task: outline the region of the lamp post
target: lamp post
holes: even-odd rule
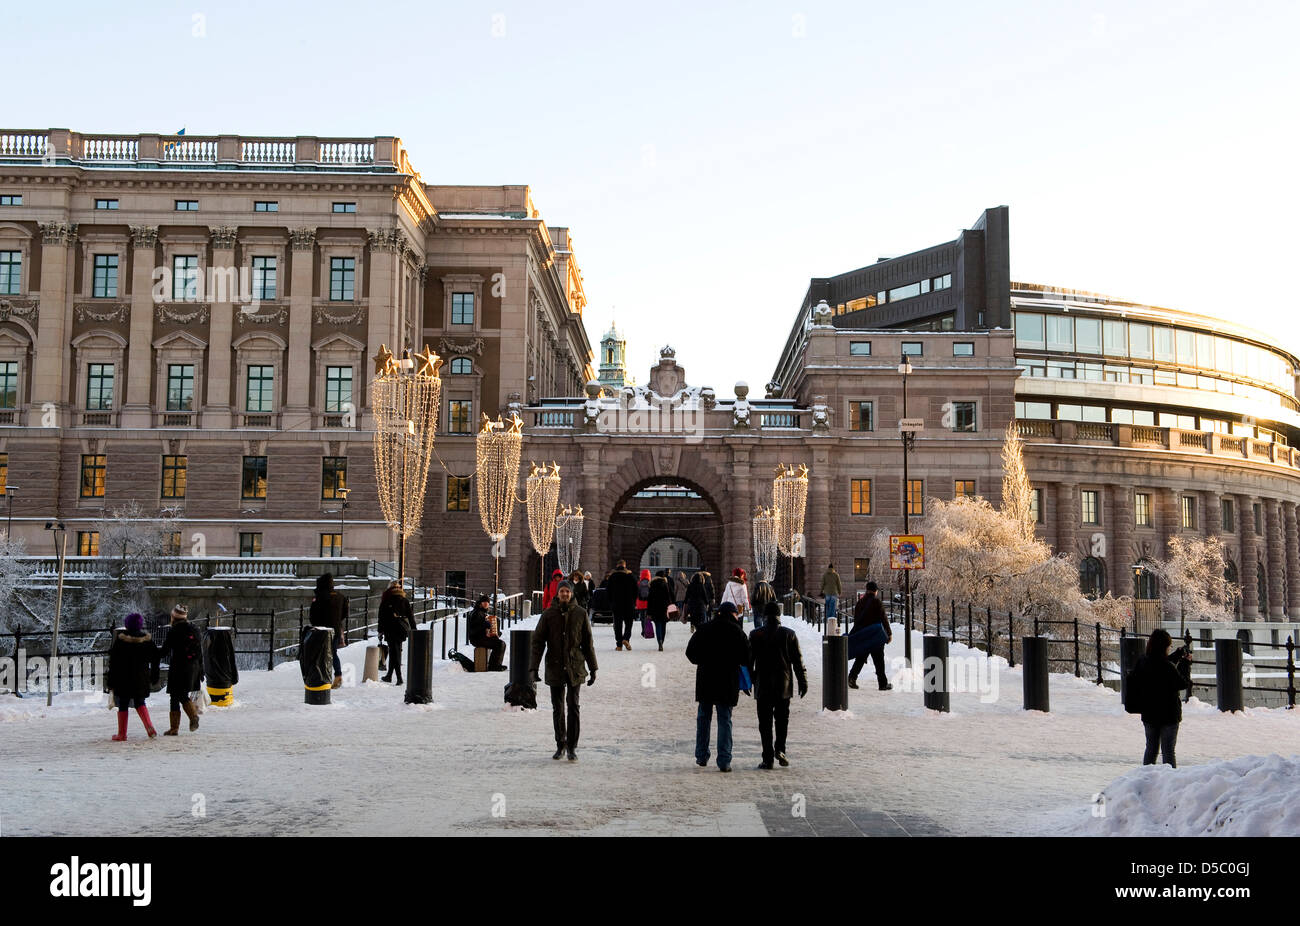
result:
[[[343,543],[345,523],[345,516],[348,504],[347,497],[350,490],[347,488],[338,488],[335,493],[341,498],[340,515],[340,526],[338,550],[339,557],[342,558],[343,554]]]
[[[58,565],[58,574],[55,611],[52,635],[50,660],[47,673],[47,707],[51,706],[55,675],[57,665],[58,635],[61,613],[61,607],[65,565],[67,532],[64,522],[46,522],[45,529],[52,532]]]
[[[903,449],[903,471],[904,481],[903,506],[904,534],[910,534],[910,501],[909,457],[914,445],[914,431],[900,430]],[[904,573],[905,647],[905,659],[908,665],[912,665],[912,603],[910,569],[905,568]],[[902,418],[907,419],[907,376],[913,372],[907,353],[902,353],[898,369],[902,379]]]
[[[19,492],[20,486],[7,485],[5,490],[7,498],[8,511],[8,515],[6,533],[6,541],[12,542],[12,510],[14,493]]]

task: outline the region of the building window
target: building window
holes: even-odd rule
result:
[[[974,346],[973,342],[953,342],[953,356],[974,356]]]
[[[1196,498],[1184,496],[1181,499],[1181,521],[1183,529],[1194,529],[1197,527],[1196,510]]]
[[[173,301],[197,301],[199,297],[198,286],[199,282],[198,259],[197,255],[175,255],[173,259],[172,295]]]
[[[1105,593],[1105,569],[1103,561],[1095,557],[1087,557],[1081,562],[1079,571],[1080,581],[1080,590],[1087,598],[1094,599],[1102,597]]]
[[[242,532],[239,534],[240,542],[240,557],[250,558],[255,557],[260,557],[262,550],[262,533],[258,532],[254,533],[246,533]]]
[[[198,201],[190,200],[175,200],[175,211],[198,211]]]
[[[1159,598],[1159,582],[1151,563],[1144,561],[1137,564],[1135,571],[1135,593],[1134,597],[1140,600],[1153,600]]]
[[[0,194],[0,206],[18,206],[22,205],[22,194]]]
[[[116,298],[118,294],[118,283],[119,261],[118,255],[94,255],[92,294],[94,298]]]
[[[954,480],[954,499],[961,498],[975,498],[975,480]]]
[[[169,364],[168,369],[168,382],[166,407],[168,411],[193,411],[194,375],[194,366],[190,364]]]
[[[184,499],[186,492],[187,470],[187,455],[163,455],[162,460],[162,474],[161,497],[167,499]]]
[[[472,373],[472,365],[470,359],[463,357],[452,358],[450,365],[450,373],[457,375],[466,375]]]
[[[15,295],[20,294],[22,261],[22,251],[0,251],[0,295]]]
[[[953,432],[976,432],[976,402],[953,402]]]
[[[254,299],[261,301],[271,301],[277,299],[277,259],[273,257],[253,257],[252,262],[252,295]]]
[[[90,363],[87,368],[87,382],[86,409],[93,411],[111,410],[113,406],[114,390],[114,364],[108,364]]]
[[[342,556],[342,533],[322,533],[320,536],[320,557],[338,557]]]
[[[241,486],[241,498],[246,499],[265,499],[267,494],[267,456],[244,456],[242,465]]]
[[[254,206],[254,212],[278,212],[278,201],[255,201]]]
[[[350,301],[354,299],[355,265],[355,258],[331,258],[330,269],[330,301]]]
[[[322,457],[322,484],[321,499],[342,499],[346,497],[347,483],[347,457]]]
[[[77,556],[93,557],[99,555],[99,532],[95,531],[79,531],[77,534]]]
[[[85,498],[102,498],[105,494],[106,466],[106,455],[101,454],[81,455],[81,480],[80,497]]]
[[[951,274],[946,274],[932,278],[931,282],[934,290],[939,290],[949,288],[951,287]]]
[[[1081,495],[1081,516],[1082,524],[1099,524],[1099,490],[1082,490]]]
[[[871,479],[852,479],[851,484],[851,515],[871,515]]]
[[[854,558],[854,583],[863,583],[870,579],[870,558]]]
[[[474,321],[474,293],[452,293],[451,324],[456,325],[472,325]]]
[[[1043,489],[1034,487],[1031,491],[1030,506],[1030,512],[1031,522],[1035,524],[1040,524],[1044,523],[1044,509],[1042,499],[1042,495]]]
[[[94,208],[97,210],[117,210],[119,207],[119,201],[116,199],[95,199],[95,204]]]
[[[164,537],[163,552],[165,556],[181,556],[182,534],[179,530],[165,533]]]
[[[270,365],[248,365],[247,370],[246,412],[271,412],[273,408],[273,388],[274,368]]]
[[[332,213],[356,213],[356,202],[334,202],[332,205]]]
[[[1142,527],[1150,527],[1152,524],[1152,502],[1151,495],[1147,493],[1136,493],[1134,497],[1135,501],[1135,525]]]
[[[0,408],[12,409],[17,408],[18,363],[14,361],[2,361],[0,365]]]
[[[902,356],[922,356],[922,342],[907,341],[902,343]]]
[[[852,401],[849,405],[850,431],[874,431],[874,414],[873,401]]]
[[[347,411],[352,402],[353,367],[349,366],[332,366],[326,368],[326,393],[325,412],[340,413]]]
[[[1255,502],[1253,506],[1254,534],[1261,535],[1264,533],[1263,526],[1263,511],[1261,503]]]
[[[1226,532],[1230,532],[1234,530],[1234,521],[1233,500],[1228,498],[1221,499],[1221,507],[1222,531]]]
[[[470,511],[470,477],[459,477],[447,475],[446,511]]]
[[[4,497],[7,493],[8,453],[0,453],[0,497]]]
[[[924,480],[909,480],[907,487],[907,511],[909,516],[924,516],[924,495],[923,486]]]
[[[851,356],[871,356],[871,341],[850,341],[849,352]]]
[[[448,408],[448,432],[457,434],[470,433],[471,413],[472,402],[468,400],[450,400]]]

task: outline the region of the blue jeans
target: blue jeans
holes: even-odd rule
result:
[[[1143,723],[1146,736],[1146,747],[1143,759],[1143,765],[1155,764],[1158,751],[1164,763],[1176,767],[1175,748],[1179,725],[1175,723],[1162,726],[1155,724]]]
[[[729,767],[732,760],[732,705],[701,702],[698,707],[697,722],[696,757],[698,762],[707,763],[709,759],[709,746],[713,711],[716,706],[718,721],[718,768]]]
[[[834,595],[825,595],[825,619],[828,620],[836,617],[838,596]]]

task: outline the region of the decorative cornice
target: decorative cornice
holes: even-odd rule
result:
[[[459,341],[443,337],[439,342],[439,353],[462,355],[473,353],[478,356],[482,356],[484,345],[484,338],[476,338],[464,341]]]
[[[156,247],[158,240],[159,230],[158,226],[131,226],[130,229],[134,248],[152,248]]]
[[[70,245],[75,243],[78,227],[77,223],[53,222],[55,223],[40,223],[39,226],[44,244]]]
[[[77,322],[95,321],[102,322],[126,321],[129,317],[130,309],[129,303],[79,303],[74,306],[74,315]]]
[[[198,324],[207,324],[211,307],[208,303],[174,303],[156,305],[156,316],[159,323],[168,321],[185,324],[197,321]],[[192,310],[188,312],[175,310],[180,306],[192,306]]]
[[[0,321],[8,321],[11,316],[26,319],[31,325],[36,326],[39,320],[39,299],[34,297],[23,298],[13,297],[11,298],[0,298]]]
[[[354,312],[345,316],[333,316],[322,307],[316,307],[314,316],[316,324],[328,324],[340,326],[360,323],[365,318],[365,310],[363,306],[358,306]]]
[[[316,230],[312,228],[304,227],[292,229],[289,232],[291,246],[294,251],[310,251],[314,249],[316,236]]]
[[[286,326],[289,314],[287,309],[280,307],[267,312],[258,314],[250,313],[239,310],[235,313],[239,325],[252,324],[264,324],[277,323],[281,326]]]
[[[210,228],[211,244],[214,249],[221,250],[233,250],[236,244],[238,229],[232,226],[218,226]]]

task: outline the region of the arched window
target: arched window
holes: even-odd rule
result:
[[[1086,557],[1080,565],[1080,589],[1083,594],[1092,600],[1105,595],[1105,568],[1102,560],[1095,557]]]
[[[1232,585],[1237,586],[1239,582],[1239,576],[1237,568],[1232,561],[1226,561],[1224,571],[1224,580]],[[1240,617],[1241,599],[1240,589],[1238,588],[1233,596],[1232,609],[1235,617]]]
[[[1159,598],[1159,581],[1150,563],[1140,562],[1135,570],[1135,598],[1142,600],[1154,600]]]
[[[467,375],[472,373],[472,365],[470,360],[465,357],[456,357],[451,360],[450,369],[451,374],[460,375]]]
[[[1236,636],[1242,645],[1242,649],[1245,654],[1253,654],[1253,643],[1251,633],[1248,629],[1238,629]]]

